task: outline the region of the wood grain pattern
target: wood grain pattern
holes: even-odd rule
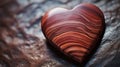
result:
[[[100,9],[95,6],[91,4],[82,4],[75,7],[71,10],[69,10],[62,8],[56,8],[48,12],[43,16],[42,21],[42,28],[43,32],[47,39],[51,41],[55,47],[61,51],[66,55],[68,56],[72,56],[75,61],[81,62],[85,60],[86,56],[90,54],[93,49],[98,44],[96,44],[98,40],[102,34],[104,30],[104,16]]]

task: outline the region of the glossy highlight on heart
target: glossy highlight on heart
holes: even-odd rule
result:
[[[78,5],[72,9],[70,10],[63,8],[55,8],[45,13],[45,14],[42,18],[41,24],[42,30],[46,38],[51,44],[53,46],[57,49],[64,54],[69,57],[73,57],[71,59],[75,60],[76,61],[81,63],[82,62],[86,60],[86,59],[93,51],[98,45],[98,41],[99,43],[101,39],[104,32],[105,27],[105,23],[104,16],[102,12],[99,8],[92,4],[84,3],[86,4],[82,4]]]

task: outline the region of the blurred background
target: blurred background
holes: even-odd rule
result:
[[[79,66],[63,59],[55,55],[46,45],[46,40],[44,36],[41,31],[41,25],[40,27],[41,22],[41,18],[44,14],[47,11],[53,8],[58,7],[63,7],[68,9],[72,9],[75,6],[82,3],[90,3],[94,4],[100,8],[103,12],[105,17],[106,28],[104,36],[101,43],[99,47],[95,53],[88,62],[85,66],[86,67],[119,67],[120,65],[120,0],[0,0],[0,67],[79,67]]]

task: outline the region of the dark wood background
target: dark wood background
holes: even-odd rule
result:
[[[102,41],[99,47],[95,53],[88,62],[85,66],[86,67],[120,67],[120,0],[1,0],[0,3],[0,67],[80,67],[76,64],[74,64],[63,59],[64,58],[58,57],[48,46],[47,48],[46,40],[41,31],[41,25],[40,27],[41,22],[41,18],[44,13],[49,10],[56,7],[62,7],[66,8],[71,9],[75,6],[81,3],[92,3],[99,7],[103,12],[104,13],[106,26],[105,33],[103,37]]]

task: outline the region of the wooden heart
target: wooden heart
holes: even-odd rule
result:
[[[104,20],[104,16],[102,12],[99,8],[92,4],[81,4],[75,7],[71,10],[66,9],[62,8],[55,8],[45,13],[45,14],[42,18],[42,24],[41,22],[42,30],[43,32],[48,41],[57,49],[58,49],[67,56],[70,57],[76,61],[81,62],[83,62],[93,51],[98,45],[98,42],[100,42],[101,37],[104,32],[105,25]]]

